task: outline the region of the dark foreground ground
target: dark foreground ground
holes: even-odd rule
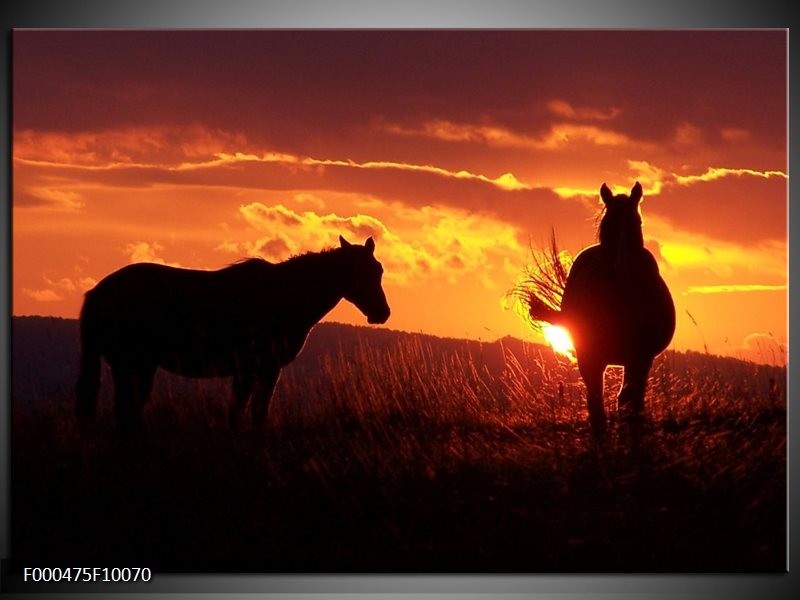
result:
[[[783,572],[786,564],[786,404],[759,392],[761,374],[749,370],[750,392],[735,391],[730,371],[716,370],[722,382],[688,390],[682,379],[654,385],[650,419],[637,439],[615,422],[602,444],[592,439],[578,402],[572,412],[530,413],[512,403],[512,386],[496,387],[440,369],[452,397],[434,398],[423,384],[404,374],[405,390],[417,390],[405,404],[384,400],[392,409],[378,410],[333,381],[330,393],[359,406],[350,412],[336,405],[325,415],[293,414],[302,393],[322,395],[306,376],[288,374],[275,400],[266,434],[228,432],[225,425],[224,383],[212,389],[160,387],[148,410],[144,434],[123,441],[116,437],[105,397],[94,433],[81,436],[72,422],[68,389],[44,392],[35,409],[15,409],[12,431],[12,554],[15,566],[147,566],[155,572],[454,572],[459,573],[630,572]],[[669,393],[678,397],[685,409],[671,412],[657,408]],[[384,403],[383,392],[362,378],[358,385]],[[441,406],[472,401],[474,409],[447,411]],[[402,353],[406,366],[415,361],[407,348]],[[456,386],[476,391],[465,400]],[[491,407],[498,398],[509,400],[499,410]]]
[[[630,451],[614,432],[605,445],[596,446],[584,425],[514,428],[419,425],[412,430],[396,423],[389,429],[302,427],[270,432],[265,439],[235,437],[224,431],[171,431],[167,438],[118,441],[105,434],[92,444],[39,427],[15,426],[13,484],[13,556],[28,565],[101,564],[148,566],[157,571],[356,572],[705,572],[780,571],[785,567],[785,467],[773,457],[755,456],[750,464],[730,464],[714,472],[687,463],[702,457],[711,461],[737,457],[754,437],[780,437],[779,415],[745,424],[729,422],[658,425],[647,428],[638,451]]]

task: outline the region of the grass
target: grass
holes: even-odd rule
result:
[[[141,436],[122,441],[114,435],[106,373],[95,435],[81,436],[73,423],[69,388],[38,392],[37,410],[15,409],[12,431],[12,554],[17,565],[96,564],[143,566],[175,572],[747,572],[783,571],[786,560],[786,370],[696,354],[665,353],[654,366],[647,398],[648,420],[642,435],[633,435],[614,419],[613,397],[620,373],[610,369],[607,378],[611,431],[602,443],[594,439],[586,423],[583,388],[573,366],[560,362],[542,348],[508,340],[501,346],[439,341],[421,336],[389,336],[379,342],[365,330],[346,342],[332,343],[285,369],[272,403],[266,433],[227,431],[227,381],[200,382],[159,375]]]

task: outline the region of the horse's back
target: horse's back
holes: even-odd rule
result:
[[[107,276],[86,294],[84,309],[93,311],[110,325],[117,321],[123,321],[141,328],[150,324],[154,327],[161,326],[160,322],[173,319],[197,304],[197,300],[208,302],[219,287],[214,285],[213,272],[198,271],[148,263],[135,263],[122,268]]]
[[[145,311],[158,309],[161,313],[172,308],[182,311],[205,305],[215,309],[240,297],[244,297],[263,287],[275,265],[264,261],[255,261],[250,264],[239,264],[213,271],[190,269],[152,263],[136,263],[125,266],[104,278],[86,295],[88,301],[108,306],[109,309],[120,310],[127,306],[130,310]]]
[[[234,349],[245,346],[252,331],[255,312],[249,304],[252,295],[248,288],[257,273],[233,273],[227,270],[205,271],[179,268],[149,263],[135,263],[127,266],[107,276],[86,294],[81,316],[83,337],[92,337],[102,353],[109,357],[134,358],[188,374],[198,374],[209,370],[203,361],[214,361],[216,371],[225,372],[231,369]],[[270,263],[264,263],[263,269],[269,272]]]
[[[616,361],[622,361],[639,354],[653,356],[664,350],[671,341],[675,325],[675,310],[671,295],[659,272],[657,264],[651,253],[645,249],[625,258],[624,264],[612,253],[598,244],[585,249],[577,256],[568,276],[561,307],[565,323],[572,333],[578,352],[608,353]]]

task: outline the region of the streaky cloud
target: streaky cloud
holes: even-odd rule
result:
[[[33,167],[48,168],[66,168],[78,171],[108,171],[132,169],[152,169],[170,172],[201,171],[209,169],[229,167],[244,163],[265,163],[285,165],[302,168],[334,167],[370,170],[392,170],[422,172],[437,175],[442,177],[483,182],[507,191],[528,190],[533,188],[508,171],[495,178],[466,170],[455,171],[428,164],[420,164],[392,161],[372,161],[358,162],[351,159],[336,159],[305,157],[287,153],[270,151],[259,154],[251,152],[216,152],[210,160],[182,161],[177,164],[108,160],[94,163],[65,161],[56,157],[44,158],[30,158],[18,155],[13,158],[15,162]]]
[[[575,107],[570,103],[564,100],[553,100],[547,103],[548,110],[554,114],[562,117],[574,119],[597,120],[604,121],[614,119],[622,113],[621,109],[615,107],[611,107],[606,110],[590,107]]]
[[[766,291],[787,291],[787,286],[783,284],[779,285],[753,284],[725,284],[721,285],[690,286],[686,289],[685,294],[711,294],[734,293],[761,292]]]
[[[285,153],[271,152],[258,155],[250,153],[236,153],[231,154],[219,152],[214,160],[192,163],[183,163],[175,169],[180,170],[190,170],[230,165],[242,162],[254,162],[275,163],[306,167],[334,167],[373,170],[394,170],[424,172],[450,178],[480,181],[508,191],[533,189],[510,172],[504,173],[496,178],[464,170],[454,171],[435,166],[392,161],[371,161],[359,162],[348,159],[321,159],[310,157],[301,157]]]
[[[706,172],[700,175],[694,175],[684,176],[673,173],[673,178],[678,184],[687,185],[699,182],[706,182],[730,176],[750,176],[764,178],[778,177],[788,179],[787,174],[782,171],[776,170],[761,171],[757,170],[744,168],[738,169],[709,167]]]
[[[526,134],[515,132],[505,127],[494,125],[477,125],[451,122],[444,120],[427,121],[416,128],[393,124],[385,125],[383,129],[392,134],[408,137],[420,137],[448,142],[485,144],[489,146],[525,149],[530,150],[557,150],[569,147],[576,142],[589,143],[598,146],[626,146],[643,145],[633,141],[626,135],[592,125],[569,123],[553,123],[544,135],[536,137]]]

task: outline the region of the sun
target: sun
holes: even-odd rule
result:
[[[542,332],[548,344],[552,347],[554,351],[566,357],[572,362],[576,362],[575,349],[569,331],[563,327],[547,324],[543,326]]]

